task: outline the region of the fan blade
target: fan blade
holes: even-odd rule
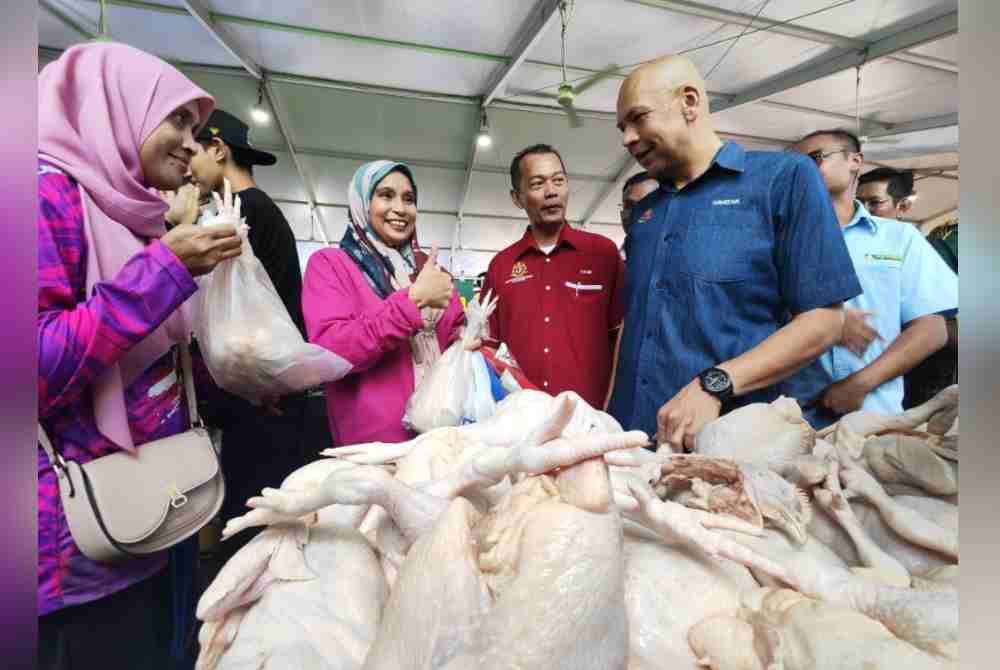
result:
[[[612,65],[574,86],[574,93],[579,94],[603,80],[615,74],[620,67],[616,65]]]
[[[572,105],[568,105],[564,107],[566,111],[569,121],[570,126],[573,128],[579,128],[583,126],[583,120],[578,114],[574,106]]]
[[[508,97],[519,98],[535,98],[549,100],[558,100],[558,95],[554,94],[534,91],[524,91],[516,89],[508,89],[507,94]]]

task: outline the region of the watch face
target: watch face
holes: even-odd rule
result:
[[[730,385],[730,381],[728,375],[723,371],[714,369],[706,372],[704,376],[704,382],[707,389],[712,392],[719,393],[725,391]]]

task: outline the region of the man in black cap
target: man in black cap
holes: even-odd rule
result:
[[[199,187],[202,196],[223,191],[224,179],[228,179],[233,193],[240,196],[243,214],[249,227],[248,237],[255,256],[260,260],[293,321],[305,338],[305,331],[301,305],[302,274],[293,232],[278,206],[257,185],[253,176],[253,165],[269,166],[277,163],[274,155],[254,148],[249,141],[247,125],[229,113],[216,108],[196,139],[202,147],[190,162],[191,181]],[[219,396],[209,399],[206,420],[222,429],[222,463],[227,490],[221,516],[224,521],[247,512],[245,504],[249,497],[259,495],[262,488],[279,486],[284,477],[307,461],[307,454],[314,454],[329,444],[309,444],[306,412],[307,402],[305,393],[284,397],[261,409],[234,395],[220,391]],[[241,532],[221,545],[221,559],[227,560],[261,529]]]
[[[255,255],[264,266],[293,321],[305,338],[305,331],[301,308],[301,271],[293,232],[279,208],[257,185],[253,176],[253,165],[270,166],[276,163],[275,155],[254,148],[249,142],[247,125],[229,113],[216,108],[196,139],[203,148],[190,160],[191,182],[199,186],[202,196],[207,196],[213,191],[223,193],[223,179],[229,179],[233,194],[240,196],[243,214],[249,227],[249,240]]]

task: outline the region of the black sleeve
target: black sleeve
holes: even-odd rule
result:
[[[305,338],[305,329],[301,305],[302,275],[293,231],[278,206],[264,193],[258,189],[250,189],[240,193],[244,213],[249,229],[248,238],[255,255],[261,262],[296,326]]]

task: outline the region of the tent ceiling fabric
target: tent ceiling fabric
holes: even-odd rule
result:
[[[958,62],[959,42],[957,35],[914,48],[911,51],[921,54],[953,62]]]
[[[848,46],[870,44],[957,12],[957,0],[684,0],[576,0],[567,33],[567,69],[570,80],[580,80],[614,63],[623,69],[578,96],[584,128],[572,129],[552,96],[560,81],[560,17],[549,21],[487,109],[493,146],[478,152],[468,174],[474,139],[480,125],[480,103],[554,0],[429,0],[320,3],[308,1],[198,0],[223,38],[265,72],[308,184],[303,183],[277,125],[252,126],[251,141],[277,154],[278,166],[256,170],[259,183],[277,199],[300,240],[320,240],[320,220],[329,241],[339,240],[346,224],[346,186],[354,170],[364,161],[384,156],[412,162],[420,189],[420,242],[450,248],[456,238],[457,212],[463,212],[454,269],[476,275],[494,252],[522,235],[526,220],[509,199],[508,163],[515,151],[540,141],[561,150],[571,177],[570,219],[621,242],[617,192],[620,179],[638,169],[625,153],[613,117],[619,84],[631,65],[660,55],[684,50],[706,73],[717,63],[753,15],[763,19],[739,39],[707,82],[715,105],[795,70],[843,53]],[[867,133],[894,132],[891,125],[940,121],[947,126],[875,138],[864,148],[869,161],[900,167],[949,168],[948,176],[921,177],[913,218],[920,220],[958,206],[957,60],[958,38],[953,32],[863,65],[859,115]],[[112,37],[174,61],[226,109],[248,120],[257,98],[257,80],[191,14],[182,0],[108,0],[108,26]],[[775,149],[818,127],[855,127],[855,69],[849,68],[715,114],[717,128],[751,149]],[[92,0],[39,0],[40,65],[98,32],[99,4]],[[308,205],[313,193],[319,216],[313,221]],[[772,24],[801,16],[780,30]]]
[[[916,24],[958,8],[958,0],[879,0],[868,2],[839,3],[834,0],[773,0],[761,11],[761,18],[782,21],[794,16],[809,14],[836,5],[827,11],[795,21],[796,25],[842,36],[869,41],[884,35],[889,28]],[[762,3],[758,0],[700,0],[700,4],[740,13],[754,15]]]

